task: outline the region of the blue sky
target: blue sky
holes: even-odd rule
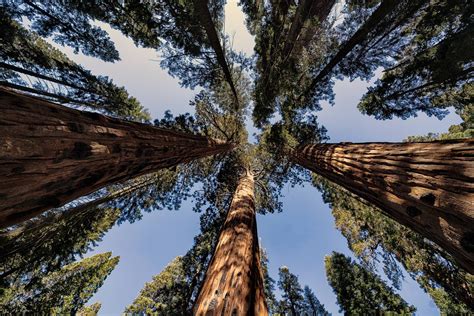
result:
[[[109,251],[121,257],[120,263],[89,303],[102,302],[101,315],[116,315],[122,313],[126,305],[131,303],[145,283],[158,273],[174,258],[185,253],[191,246],[199,228],[199,215],[191,211],[192,205],[188,202],[183,204],[179,211],[157,211],[146,214],[140,222],[113,227],[95,250],[86,255]],[[278,267],[285,265],[294,273],[298,275],[301,283],[310,286],[324,305],[334,315],[338,314],[336,298],[327,282],[324,269],[324,256],[335,250],[350,255],[344,238],[335,228],[329,207],[322,202],[321,195],[314,187],[285,188],[284,213],[258,216],[258,230],[260,241],[268,253],[270,273],[275,280],[278,275]],[[154,118],[160,118],[168,108],[175,113],[192,112],[189,102],[197,91],[181,88],[176,80],[159,67],[159,57],[154,50],[136,48],[131,41],[118,32],[106,27],[119,50],[122,61],[112,64],[81,55],[74,55],[70,49],[61,47],[71,58],[97,74],[109,75],[118,85],[122,85],[148,109]],[[327,128],[332,142],[400,141],[410,135],[421,135],[430,132],[444,132],[449,126],[461,122],[458,116],[452,114],[441,120],[421,114],[416,118],[405,120],[379,121],[359,113],[356,106],[369,83],[358,81],[339,81],[335,88],[336,95],[335,106],[324,105],[322,111],[318,113],[320,122]],[[236,4],[236,0],[230,0],[226,7],[226,31],[233,39],[233,47],[251,55],[253,51],[253,40],[244,27],[244,16]],[[439,313],[430,298],[419,289],[418,285],[407,276],[400,293],[404,299],[418,308],[417,315],[435,315]]]

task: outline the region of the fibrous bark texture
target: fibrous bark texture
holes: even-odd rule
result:
[[[248,173],[246,176],[242,177],[236,190],[213,257],[210,263],[203,286],[194,306],[194,314],[199,316],[204,315],[268,315],[263,288],[263,276],[260,261],[260,254],[258,242],[254,198],[254,181],[252,173]]]
[[[48,209],[61,206],[81,196],[91,193],[104,186],[203,157],[227,151],[232,145],[210,140],[205,137],[172,131],[134,122],[130,122],[104,116],[99,114],[75,110],[3,89],[0,90],[0,227],[6,227],[31,218]]]
[[[390,217],[436,243],[455,258],[458,263],[470,273],[474,273],[474,139],[417,143],[369,143],[353,144],[349,143],[333,144],[318,144],[302,146],[295,150],[292,156],[293,161],[325,177],[378,207]]]

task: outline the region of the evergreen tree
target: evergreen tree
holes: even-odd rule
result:
[[[411,116],[416,116],[417,112],[422,111],[429,115],[434,115],[440,118],[448,113],[447,108],[452,106],[458,109],[471,104],[474,97],[474,90],[471,80],[474,74],[474,69],[471,65],[474,59],[474,55],[469,48],[474,44],[472,16],[474,7],[471,1],[458,0],[450,1],[439,0],[432,2],[422,10],[414,20],[402,29],[402,36],[408,37],[412,39],[408,44],[401,45],[395,58],[397,62],[384,72],[382,77],[374,87],[370,87],[367,93],[362,99],[358,107],[364,113],[374,116],[379,119],[388,119],[394,116],[405,118]]]
[[[258,127],[268,124],[270,116],[279,109],[281,116],[294,111],[310,112],[320,109],[320,101],[325,100],[333,103],[334,95],[333,88],[335,79],[356,78],[367,80],[373,77],[377,69],[385,68],[382,79],[375,83],[361,101],[359,108],[362,112],[383,119],[398,116],[404,118],[415,115],[420,111],[439,117],[446,115],[448,106],[459,108],[472,103],[472,53],[468,48],[472,39],[472,4],[466,0],[449,1],[445,0],[429,1],[425,0],[407,1],[384,0],[380,1],[346,1],[343,22],[336,27],[328,28],[318,24],[308,27],[308,33],[317,35],[313,41],[309,40],[302,33],[298,40],[304,40],[306,50],[301,50],[300,45],[288,46],[284,34],[298,34],[293,32],[303,16],[298,12],[310,12],[311,10],[297,10],[307,2],[300,1],[295,11],[289,3],[268,6],[267,18],[270,22],[263,21],[256,40],[257,66],[258,77],[256,82],[254,120]],[[285,51],[285,46],[301,54],[296,54],[296,62],[278,57],[278,53]],[[285,61],[284,66],[292,65],[290,72],[277,67],[278,71],[273,74],[272,69],[280,60]]]
[[[179,314],[183,307],[183,298],[179,296],[179,289],[186,286],[185,282],[182,257],[176,257],[165,267],[163,271],[153,277],[152,281],[146,284],[132,304],[126,308],[125,313],[141,314],[146,315],[153,314],[168,315]]]
[[[255,180],[251,165],[246,165],[241,161],[236,165],[243,169],[244,174],[237,181],[237,185],[224,223],[222,227],[217,245],[208,267],[203,285],[195,302],[194,313],[198,314],[205,313],[222,313],[227,310],[240,314],[268,314],[264,293],[264,285],[259,250],[256,222],[256,205],[259,201],[255,199]],[[225,278],[224,275],[234,275],[236,278]],[[240,169],[231,168],[234,173]],[[234,227],[239,227],[238,232]]]
[[[310,316],[326,316],[331,315],[325,310],[324,305],[320,303],[320,302],[312,290],[307,286],[305,286],[303,290],[304,298],[304,306],[303,310],[304,310],[303,314]]]
[[[269,260],[265,249],[261,247],[260,250],[261,263],[264,281],[264,292],[269,314],[274,314],[277,310],[278,306],[278,302],[274,293],[275,287],[275,280],[269,275],[268,266]]]
[[[298,277],[289,271],[288,267],[283,266],[279,268],[279,277],[278,286],[282,293],[282,299],[275,306],[274,313],[278,315],[304,315],[309,316],[318,315],[329,315],[312,290],[308,286],[304,286],[304,290],[299,283]]]
[[[4,311],[15,312],[27,312],[60,314],[69,313],[75,314],[94,294],[119,262],[119,257],[111,257],[111,252],[96,255],[68,265],[64,266],[61,270],[47,274],[41,279],[41,286],[33,290],[21,286],[12,288],[8,290],[2,301],[2,307]]]
[[[327,278],[337,297],[337,301],[340,307],[340,311],[349,314],[363,314],[384,313],[388,312],[397,313],[412,313],[417,309],[407,303],[378,277],[342,254],[334,252],[332,255],[325,258],[325,263]]]
[[[309,73],[309,67],[312,63],[316,63],[326,54],[326,47],[330,44],[327,36],[328,16],[335,1],[329,0],[325,1],[299,1],[297,5],[291,2],[285,2],[271,1],[265,8],[265,17],[260,23],[256,37],[255,51],[257,56],[256,68],[257,78],[254,91],[255,105],[253,112],[253,119],[258,127],[263,127],[269,120],[274,111],[294,102],[296,96],[302,87],[306,85]],[[249,8],[250,4],[246,4],[243,8]]]
[[[280,311],[285,314],[287,313],[293,316],[299,315],[303,309],[304,305],[304,300],[303,291],[296,275],[292,274],[286,266],[279,267],[279,277],[278,286],[282,292],[282,299],[280,302]]]

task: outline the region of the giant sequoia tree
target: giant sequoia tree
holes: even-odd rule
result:
[[[95,113],[82,112],[2,89],[0,97],[0,105],[3,115],[1,119],[2,151],[0,158],[2,162],[0,174],[7,181],[2,181],[0,189],[2,202],[0,219],[3,227],[14,224],[39,214],[49,208],[61,206],[81,196],[92,192],[104,186],[206,156],[224,152],[230,149],[232,145],[203,137],[115,119]]]
[[[424,143],[384,143],[304,145],[295,150],[292,157],[295,162],[315,172],[340,185],[378,207],[392,218],[438,244],[449,253],[468,271],[473,273],[474,257],[472,253],[474,215],[472,209],[472,193],[474,180],[472,152],[472,140],[451,141]]]
[[[228,313],[239,314],[263,315],[268,314],[263,289],[263,278],[260,261],[256,222],[254,194],[254,176],[251,170],[246,169],[245,173],[239,181],[225,222],[224,222],[214,256],[209,265],[205,280],[195,305],[194,314],[199,315]]]

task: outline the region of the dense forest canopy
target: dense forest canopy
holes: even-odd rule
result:
[[[163,209],[178,210],[187,199],[199,217],[199,231],[188,251],[169,259],[169,264],[150,278],[132,302],[121,302],[125,313],[170,315],[213,314],[330,315],[316,288],[301,285],[299,277],[280,261],[278,276],[270,276],[269,257],[257,235],[257,216],[286,211],[282,196],[306,184],[321,192],[325,203],[330,205],[335,225],[347,242],[352,258],[335,251],[324,259],[326,274],[340,309],[344,314],[398,313],[413,314],[417,309],[398,293],[406,276],[417,282],[443,314],[474,313],[474,159],[474,2],[466,0],[355,0],[239,1],[249,33],[256,39],[252,57],[236,51],[225,29],[225,0],[167,0],[147,1],[5,0],[0,5],[0,190],[0,311],[8,313],[36,313],[96,315],[102,303],[89,301],[120,261],[109,252],[87,255],[115,225],[140,221],[146,213]],[[108,63],[120,62],[120,53],[107,31],[108,26],[133,41],[135,46],[155,50],[160,59],[160,67],[196,94],[189,102],[193,114],[168,110],[160,117],[153,117],[141,103],[107,76],[96,74],[61,51],[61,46]],[[397,143],[329,144],[329,132],[317,118],[324,102],[334,105],[336,80],[346,79],[371,81],[356,108],[376,120],[405,119],[424,113],[442,120],[452,110],[463,122],[429,135],[413,135]],[[255,125],[257,133],[249,136],[248,125]]]

